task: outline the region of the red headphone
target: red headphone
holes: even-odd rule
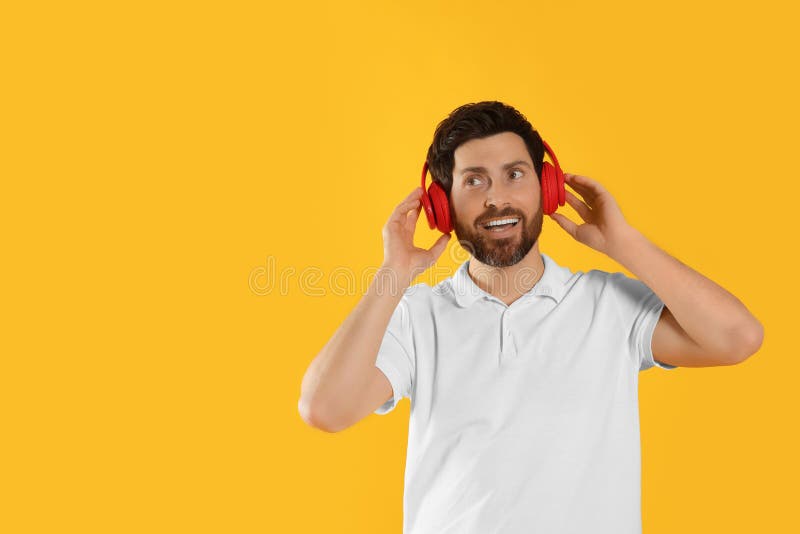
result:
[[[426,159],[422,172],[422,195],[421,199],[430,229],[438,228],[442,233],[448,233],[452,231],[452,227],[447,196],[443,188],[433,180],[426,193],[425,186],[428,164]],[[552,150],[544,140],[542,140],[545,149],[553,163],[543,162],[541,185],[543,208],[544,214],[548,215],[554,213],[559,205],[565,205],[566,196],[564,175]]]

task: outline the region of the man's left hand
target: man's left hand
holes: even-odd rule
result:
[[[566,202],[575,209],[585,223],[579,225],[558,212],[548,216],[555,221],[577,241],[611,257],[624,243],[628,237],[634,230],[626,221],[615,199],[599,182],[588,177],[568,173],[564,173],[566,184],[581,195],[582,199],[566,189]]]

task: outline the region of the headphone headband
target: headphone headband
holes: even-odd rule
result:
[[[546,151],[553,163],[555,168],[561,173],[561,169],[557,159],[554,153],[547,143],[542,139],[542,142]]]

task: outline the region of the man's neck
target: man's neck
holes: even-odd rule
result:
[[[542,277],[544,270],[544,264],[539,250],[537,241],[525,257],[517,264],[507,267],[495,267],[481,263],[473,257],[469,260],[468,273],[475,284],[481,289],[509,305],[515,301],[521,296],[531,290]]]

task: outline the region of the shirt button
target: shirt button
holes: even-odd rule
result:
[[[548,286],[544,286],[541,291],[543,295],[550,295],[551,293],[551,291],[549,287]]]

